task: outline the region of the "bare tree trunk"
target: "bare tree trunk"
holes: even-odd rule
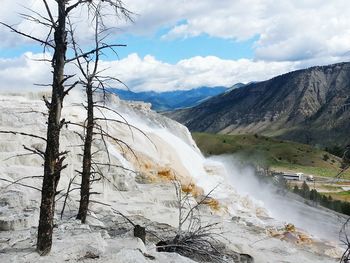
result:
[[[65,56],[67,47],[66,38],[66,17],[65,8],[66,0],[56,0],[58,7],[58,22],[54,33],[55,51],[52,62],[53,72],[52,94],[51,103],[48,104],[49,112],[47,131],[47,141],[45,153],[44,170],[40,211],[40,216],[38,229],[37,250],[40,254],[44,255],[50,252],[52,244],[53,222],[55,210],[55,195],[57,186],[59,181],[62,168],[63,157],[60,157],[60,149],[59,141],[61,126],[62,128],[61,117],[62,106],[64,95],[64,88],[63,84],[64,80],[64,74]]]
[[[92,86],[92,82],[90,79],[86,87],[87,101],[87,121],[85,138],[84,145],[83,163],[81,188],[81,193],[80,204],[77,219],[80,219],[82,223],[85,223],[88,210],[89,201],[90,193],[90,187],[91,165],[91,149],[93,136],[94,120],[94,111],[93,107],[94,107]]]

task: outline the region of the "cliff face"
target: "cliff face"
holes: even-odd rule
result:
[[[232,134],[243,133],[260,133],[294,140],[306,143],[328,145],[349,143],[350,119],[350,62],[306,69],[288,73],[263,82],[255,83],[246,86],[215,97],[193,108],[176,111],[168,115],[173,118],[183,123],[192,131],[216,132]]]

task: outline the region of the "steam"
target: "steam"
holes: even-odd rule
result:
[[[211,157],[210,159],[220,162],[224,165],[229,182],[237,191],[242,196],[247,196],[267,209],[271,217],[279,221],[286,223],[291,223],[311,234],[319,238],[323,238],[329,240],[338,241],[339,237],[339,231],[346,217],[321,207],[322,206],[314,207],[310,206],[304,203],[304,200],[290,193],[280,194],[279,195],[277,187],[270,183],[263,182],[257,179],[252,168],[243,166],[232,156],[225,155],[227,156],[219,156]]]
[[[260,207],[265,208],[272,219],[265,222],[262,220],[262,224],[282,225],[287,223],[291,223],[311,234],[316,237],[328,240],[338,241],[338,234],[342,224],[345,220],[343,216],[319,206],[313,207],[306,205],[302,199],[290,193],[283,195],[278,193],[277,187],[272,184],[266,183],[258,180],[253,168],[244,166],[236,159],[232,156],[217,156],[208,158],[204,158],[189,135],[187,129],[183,129],[177,124],[172,128],[170,119],[166,123],[162,123],[163,118],[160,118],[151,111],[146,110],[147,118],[139,115],[139,111],[134,111],[131,107],[124,107],[122,100],[114,103],[116,109],[127,119],[129,123],[136,126],[145,132],[158,145],[156,150],[144,136],[135,136],[134,140],[129,142],[131,145],[145,152],[160,164],[166,165],[170,165],[181,174],[188,176],[194,179],[195,183],[207,193],[217,186],[216,190],[212,194],[213,198],[224,199],[230,196],[233,187],[238,196],[237,204],[233,204],[235,207],[231,210],[239,212],[240,209],[252,210],[247,213],[256,214],[255,208]],[[242,204],[247,201],[251,202],[251,207],[243,207],[239,203],[239,198]],[[228,182],[231,188],[225,186]]]

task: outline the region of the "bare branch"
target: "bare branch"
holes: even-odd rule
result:
[[[40,179],[44,177],[42,176],[25,176],[27,177],[23,177],[14,181],[10,184],[5,187],[6,188],[7,188],[14,184],[17,184],[21,181],[28,179]]]
[[[69,193],[74,190],[71,190],[71,186],[75,179],[77,175],[76,175],[72,178],[71,178],[68,185],[66,195],[65,193],[65,198],[61,212],[61,220],[63,217],[64,211],[66,206],[68,197],[69,197]],[[76,189],[81,189],[79,188],[78,188]]]
[[[70,63],[71,62],[80,59],[78,58],[82,58],[86,57],[91,54],[95,53],[96,51],[100,51],[107,48],[116,47],[126,47],[126,45],[120,44],[117,44],[113,45],[108,45],[99,47],[95,49],[93,49],[89,51],[74,57],[75,58],[68,59],[67,58],[66,63]]]
[[[77,2],[66,8],[66,15],[67,15],[80,4],[87,2],[90,2],[87,0],[78,0]]]
[[[16,29],[12,26],[9,25],[2,22],[0,22],[0,24],[10,29],[14,32],[25,37],[38,42],[44,45],[51,46],[49,47],[54,48],[54,46],[47,41],[42,40],[33,36],[27,34]]]
[[[135,171],[127,168],[123,166],[119,165],[116,165],[108,163],[104,163],[94,162],[95,165],[108,166],[122,169],[123,170],[131,172],[135,174],[137,174],[139,173]]]
[[[56,27],[56,23],[55,20],[54,20],[49,7],[46,0],[43,0],[45,7],[50,19],[52,26],[53,27],[55,28]]]
[[[24,145],[23,144],[24,149],[34,154],[39,155],[43,160],[45,157],[45,153],[42,151],[36,148],[32,148],[34,149],[28,147]]]
[[[43,137],[32,134],[22,132],[12,131],[1,131],[0,129],[0,133],[6,134],[10,134],[19,135],[26,136],[38,139],[40,139],[44,141],[45,141],[47,140]]]
[[[34,23],[40,24],[46,27],[50,27],[49,28],[53,25],[44,22],[37,18],[27,14],[19,14],[22,18],[31,22],[36,22]]]
[[[113,208],[112,207],[112,211],[121,216],[125,219],[134,227],[137,225],[133,222],[126,216],[119,211],[118,211]]]
[[[19,185],[25,187],[33,189],[38,191],[41,192],[41,189],[38,188],[30,185],[28,185],[21,183],[17,182],[17,183],[13,181],[8,180],[4,178],[0,178],[0,180],[13,184]]]
[[[80,83],[81,82],[77,81],[73,83],[70,87],[65,90],[63,96],[64,96],[68,95],[69,91],[71,91],[74,87]]]
[[[154,143],[149,137],[147,134],[137,127],[128,123],[129,122],[125,122],[113,119],[107,118],[96,118],[94,119],[98,121],[102,121],[115,122],[121,124],[126,125],[128,126],[133,136],[132,128],[138,131],[150,141],[157,150],[157,147]]]

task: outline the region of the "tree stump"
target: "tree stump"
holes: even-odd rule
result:
[[[134,237],[136,237],[140,238],[143,242],[145,244],[146,233],[145,228],[140,226],[141,225],[135,225],[134,230]]]

